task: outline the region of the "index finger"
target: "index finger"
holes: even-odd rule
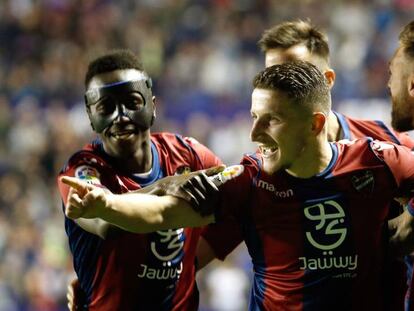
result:
[[[61,177],[61,182],[79,191],[89,190],[93,189],[93,186],[75,177],[74,177],[65,176]]]

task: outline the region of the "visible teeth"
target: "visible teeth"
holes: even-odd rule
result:
[[[275,147],[262,147],[262,153],[266,155],[266,154],[270,154],[276,151],[278,149]]]
[[[131,135],[133,133],[122,133],[118,134],[114,134],[114,137],[117,139],[121,138],[125,138]]]

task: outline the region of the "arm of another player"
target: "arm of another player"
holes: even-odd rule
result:
[[[395,197],[402,205],[406,205],[406,210],[400,215],[388,221],[388,231],[390,254],[396,257],[401,257],[410,253],[414,250],[414,211],[412,203],[414,190],[414,155],[409,148],[391,143],[374,140],[370,142],[370,147],[378,159],[387,165],[393,177],[394,181],[387,187],[395,193]]]
[[[61,181],[71,187],[67,200],[68,206],[66,209],[66,215],[70,218],[74,219],[83,218],[93,218],[98,217],[127,231],[139,233],[145,233],[160,230],[181,227],[195,227],[205,225],[214,221],[214,215],[204,217],[194,211],[191,205],[185,200],[169,195],[157,196],[157,195],[138,193],[128,193],[120,195],[109,193],[98,187],[86,183],[76,178],[64,176]],[[179,180],[178,186],[172,187],[174,195],[182,187],[192,189],[185,194],[192,196],[189,200],[197,204],[202,201],[213,202],[218,193],[216,185],[202,172],[198,172],[183,176],[169,177],[169,185],[174,180]],[[166,188],[165,193],[171,188]]]
[[[390,253],[395,257],[400,258],[413,252],[414,250],[414,208],[413,197],[406,205],[406,210],[399,216],[388,221],[389,239]]]

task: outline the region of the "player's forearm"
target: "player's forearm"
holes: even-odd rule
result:
[[[112,194],[107,196],[107,204],[100,214],[100,218],[101,218],[127,231],[138,233],[145,233],[158,230],[163,226],[167,225],[164,215],[168,209],[180,203],[176,198],[169,196],[160,197],[151,195],[139,194],[115,195]]]
[[[132,193],[123,195],[108,195],[106,208],[99,214],[101,218],[127,231],[138,233],[146,233],[161,230],[183,227],[191,227],[204,225],[213,221],[213,217],[202,217],[193,211],[190,205],[185,201],[172,196],[157,196],[144,194]]]

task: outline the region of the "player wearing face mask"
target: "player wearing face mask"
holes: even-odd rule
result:
[[[94,60],[89,66],[85,81],[86,90],[85,97],[86,108],[93,129],[98,134],[98,138],[71,156],[59,176],[73,176],[118,194],[125,193],[151,185],[163,177],[181,174],[218,165],[220,161],[211,151],[193,139],[170,133],[149,133],[156,115],[155,102],[151,89],[152,82],[141,66],[135,55],[127,51],[116,51]],[[169,230],[161,230],[156,227],[147,234],[140,234],[127,232],[102,220],[81,218],[74,220],[65,217],[65,227],[80,287],[85,299],[77,305],[92,310],[198,310],[198,292],[195,281],[195,250],[200,234],[200,229],[180,228]],[[61,182],[60,177],[58,182],[64,210],[70,208],[72,203],[67,201],[69,187]],[[187,217],[202,218],[194,212]]]

